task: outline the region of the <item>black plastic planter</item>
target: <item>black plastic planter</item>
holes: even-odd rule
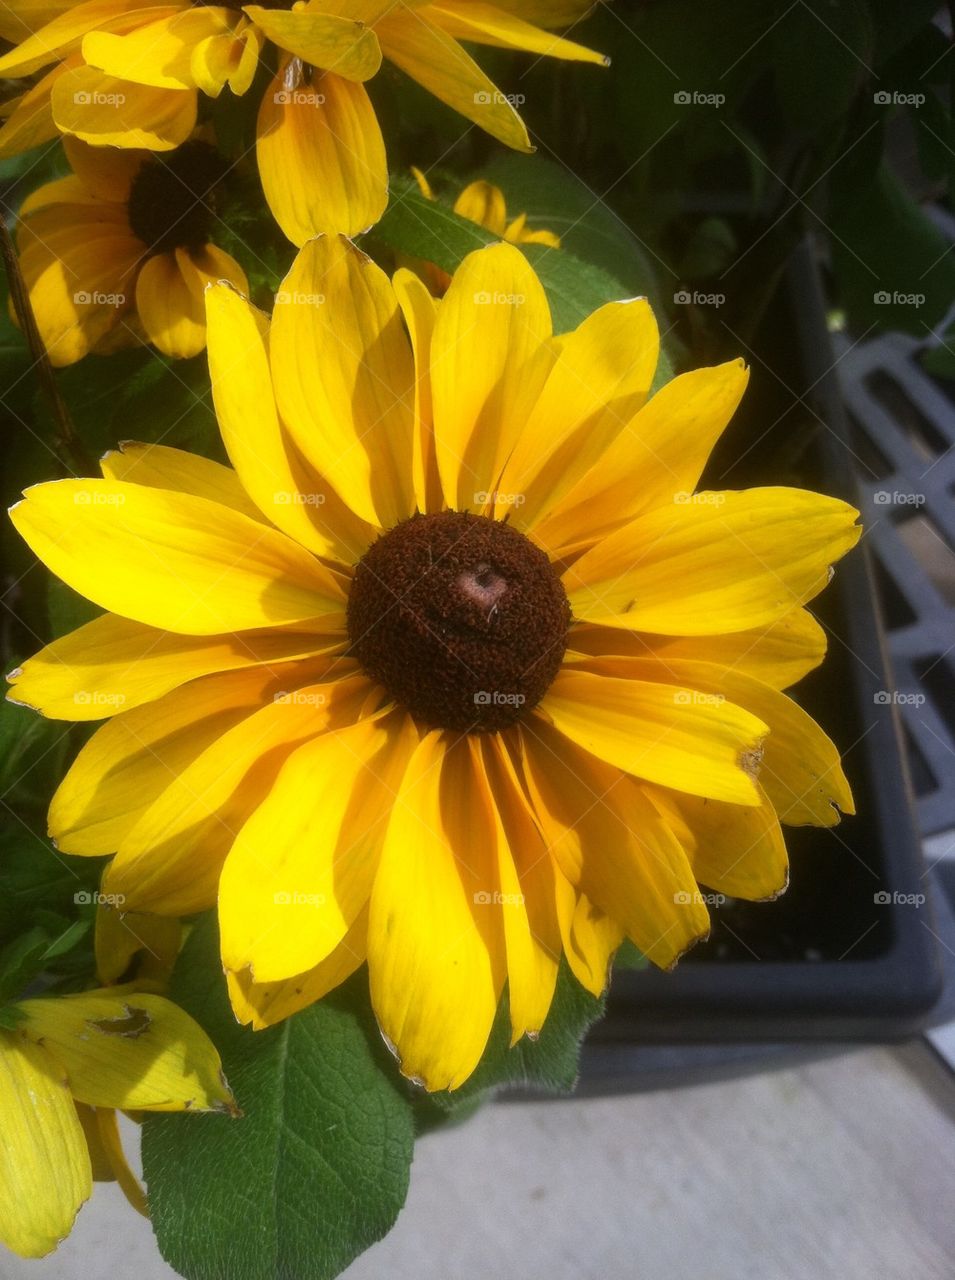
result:
[[[940,997],[942,981],[932,910],[900,741],[872,576],[864,541],[842,564],[831,587],[812,607],[830,635],[829,655],[822,669],[800,684],[797,696],[840,746],[859,812],[832,830],[788,829],[792,869],[790,890],[774,904],[727,903],[713,910],[713,934],[669,975],[652,969],[615,973],[606,1019],[595,1028],[584,1050],[582,1084],[584,1092],[694,1080],[765,1065],[785,1047],[808,1042],[897,1039],[918,1029]],[[709,486],[734,488],[767,483],[802,485],[854,500],[852,458],[825,321],[819,279],[810,246],[805,246],[796,257],[762,330],[757,351],[742,351],[752,366],[752,381],[741,413],[704,479]]]

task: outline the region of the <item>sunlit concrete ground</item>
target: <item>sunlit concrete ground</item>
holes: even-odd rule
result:
[[[461,1127],[428,1136],[418,1144],[408,1204],[392,1234],[349,1268],[346,1280],[706,1280],[950,1280],[955,1270],[955,1078],[922,1040],[901,1047],[858,1050],[796,1069],[697,1087],[587,1101],[494,1104]],[[174,1275],[157,1254],[148,1224],[134,1216],[113,1186],[100,1186],[80,1216],[75,1232],[55,1255],[38,1263],[0,1257],[1,1280],[166,1280]]]

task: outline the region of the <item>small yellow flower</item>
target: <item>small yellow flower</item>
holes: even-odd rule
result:
[[[13,1007],[19,1017],[15,1029],[0,1028],[0,1243],[24,1257],[40,1257],[50,1252],[71,1230],[77,1211],[92,1192],[92,1180],[117,1179],[134,1206],[145,1212],[145,1198],[122,1153],[116,1120],[116,1110],[159,1112],[186,1110],[236,1111],[216,1050],[202,1029],[184,1012],[162,996],[116,988],[74,995],[23,1000]]]
[[[204,290],[211,281],[225,279],[247,292],[246,274],[232,257],[214,244],[216,185],[224,170],[214,147],[203,140],[191,140],[171,154],[95,149],[74,139],[64,139],[74,173],[37,189],[22,205],[17,236],[21,267],[41,337],[54,365],[70,365],[91,351],[103,352],[146,339],[168,356],[184,358],[198,354],[205,346]]]
[[[158,14],[151,0],[90,0],[52,8],[56,16],[39,30],[31,20],[32,2],[12,0],[0,18],[0,33],[20,41],[0,62],[0,77],[21,77],[57,62],[40,82],[7,107],[8,121],[0,132],[0,155],[13,154],[65,132],[92,144],[169,150],[186,141],[196,126],[199,95],[244,94],[250,89],[267,41],[280,51],[276,75],[264,92],[258,116],[257,157],[266,199],[284,233],[297,245],[322,232],[360,233],[379,219],[387,202],[387,163],[379,125],[365,86],[386,58],[439,99],[507,145],[525,151],[532,149],[515,100],[500,91],[467,52],[461,41],[604,65],[607,59],[546,29],[572,24],[592,6],[592,0],[501,0],[479,5],[470,0],[301,0],[296,4],[216,5],[174,0]]]
[[[517,244],[538,244],[559,249],[561,244],[560,239],[555,233],[545,229],[532,229],[527,226],[527,215],[522,213],[512,220],[508,219],[505,196],[499,188],[485,180],[476,180],[463,189],[453,205],[454,213],[476,223],[507,242]],[[404,264],[413,268],[427,283],[432,293],[440,297],[450,285],[451,276],[433,263],[420,260],[409,261]],[[434,200],[433,192],[426,176],[418,167],[412,167],[412,173],[423,196],[429,200]]]
[[[480,1061],[506,981],[513,1041],[543,1028],[563,953],[581,984],[599,994],[622,936],[667,968],[710,927],[698,880],[717,891],[760,900],[785,889],[788,863],[779,821],[831,825],[853,805],[835,746],[783,691],[822,660],[826,639],[805,607],[860,535],[853,507],[791,487],[697,493],[703,466],[747,386],[741,360],[680,375],[651,396],[660,335],[645,299],[606,304],[568,334],[554,335],[544,288],[518,248],[497,243],[465,258],[440,302],[406,269],[389,278],[343,237],[322,237],[305,245],[282,285],[271,322],[225,284],[208,290],[209,356],[217,414],[233,469],[162,446],[129,446],[103,459],[104,479],[59,481],[31,488],[11,515],[22,536],[55,574],[110,612],[44,650],[13,675],[15,698],[60,719],[113,717],[84,747],[53,800],[48,822],[60,848],[75,854],[115,854],[102,885],[129,909],[177,916],[218,905],[223,962],[239,1019],[265,1027],[319,998],[367,961],[374,1012],[405,1073],[433,1090],[459,1087]]]

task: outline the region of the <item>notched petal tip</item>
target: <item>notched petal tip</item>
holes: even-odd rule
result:
[[[661,966],[665,972],[669,973],[674,971],[681,960],[693,949],[701,942],[705,942],[709,939],[711,931],[710,925],[708,924],[706,930],[700,933],[690,940],[684,948],[665,966]]]

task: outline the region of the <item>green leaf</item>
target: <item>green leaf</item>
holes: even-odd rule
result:
[[[767,50],[775,70],[777,93],[785,120],[795,128],[816,132],[828,126],[841,127],[855,95],[871,70],[874,37],[871,20],[863,0],[840,0],[822,8],[801,4],[794,5],[769,34]]]
[[[526,212],[533,229],[548,229],[561,237],[562,247],[579,259],[601,268],[625,287],[628,296],[647,296],[656,311],[662,310],[655,267],[650,254],[634,233],[587,184],[563,166],[536,156],[528,157],[506,153],[496,157],[481,176],[503,190],[510,218]]]
[[[427,200],[413,184],[393,182],[393,196],[387,211],[372,233],[374,240],[403,255],[431,262],[447,272],[453,272],[467,254],[497,241],[498,237],[472,221],[460,217],[440,202]],[[628,288],[599,266],[581,261],[568,252],[535,245],[521,246],[535,269],[548,295],[556,332],[565,332],[575,327],[591,312],[608,301],[628,297]]]
[[[861,200],[854,186],[845,189],[841,181],[831,217],[833,262],[840,301],[847,310],[851,324],[860,333],[872,328],[897,329],[923,336],[943,318],[955,294],[955,252],[896,177],[884,164]]]
[[[209,915],[195,927],[177,966],[170,994],[205,1027],[222,1055],[224,1070],[244,1115],[238,1119],[212,1115],[149,1116],[143,1133],[143,1162],[155,1232],[164,1258],[189,1280],[322,1280],[337,1275],[350,1261],[390,1229],[405,1199],[413,1146],[413,1114],[368,1011],[363,975],[277,1027],[260,1033],[238,1026],[229,1006],[221,971],[214,920]]]
[[[473,1108],[475,1101],[501,1086],[521,1087],[547,1093],[571,1093],[578,1079],[580,1046],[586,1031],[602,1014],[605,1000],[593,997],[574,978],[566,962],[562,959],[553,1002],[540,1036],[535,1040],[524,1038],[511,1049],[509,1012],[506,994],[500,1005],[487,1049],[477,1070],[463,1086],[452,1092],[418,1095],[419,1106],[457,1113],[462,1107]]]
[[[614,969],[642,970],[649,968],[649,962],[645,955],[641,952],[629,938],[625,938],[614,957],[613,964]]]

